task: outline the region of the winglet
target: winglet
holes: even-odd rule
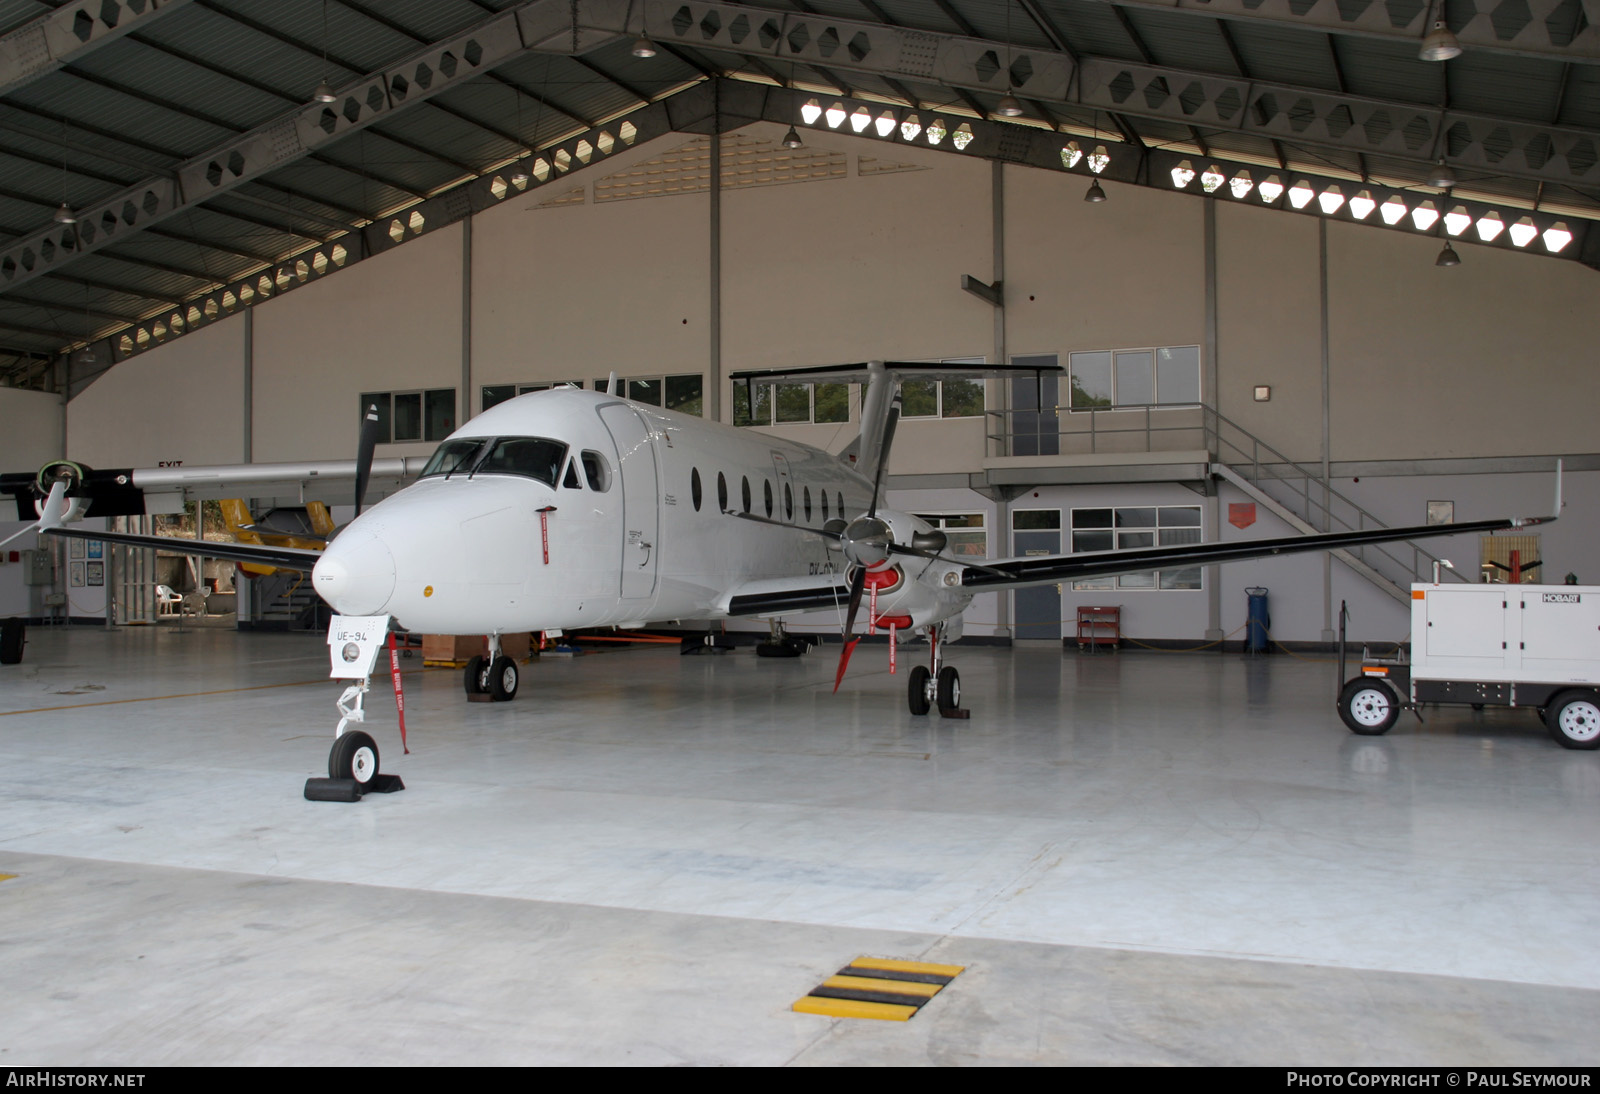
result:
[[[40,519],[4,540],[0,540],[0,547],[31,532],[40,532],[62,525],[71,504],[65,496],[66,486],[65,482],[58,480],[52,484],[50,493],[45,500],[36,506]]]
[[[1559,518],[1563,507],[1562,484],[1564,460],[1558,460],[1556,470],[1554,507],[1550,516],[1533,518],[1516,518],[1511,521],[1512,527],[1524,527],[1552,522]]]

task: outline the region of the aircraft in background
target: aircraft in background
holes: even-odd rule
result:
[[[237,486],[293,478],[294,465],[97,473],[65,461],[51,464],[25,485],[0,477],[0,487],[36,503],[42,533],[182,551],[257,565],[311,571],[314,590],[342,617],[373,617],[422,633],[488,636],[488,655],[467,665],[465,691],[509,701],[518,690],[518,665],[501,653],[499,635],[785,615],[834,607],[845,616],[835,691],[860,636],[855,630],[865,602],[869,629],[887,629],[895,642],[920,634],[929,640],[930,660],[909,672],[907,699],[911,713],[962,717],[958,669],[944,662],[944,647],[961,636],[962,613],[978,592],[1365,544],[1524,527],[1555,519],[1553,515],[1213,543],[973,561],[947,555],[945,535],[915,516],[880,505],[884,475],[898,421],[900,378],[972,378],[1036,376],[1034,367],[874,363],[734,374],[736,383],[821,382],[863,384],[861,433],[839,455],[772,435],[636,403],[605,392],[561,387],[523,395],[485,411],[443,440],[410,485],[361,513],[372,470],[376,413],[369,411],[355,464],[319,465],[318,475],[353,475],[358,515],[319,550],[303,546],[208,543],[74,528],[75,517],[133,512],[143,492],[184,483]],[[370,736],[341,724],[330,757],[330,777],[367,782],[378,774],[378,752]]]

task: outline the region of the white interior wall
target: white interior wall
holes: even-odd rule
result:
[[[72,459],[97,467],[152,467],[171,460],[193,465],[237,463],[242,461],[242,420],[244,404],[244,316],[237,315],[200,328],[151,351],[134,356],[105,372],[68,403],[67,447]]]
[[[1576,264],[1466,245],[1460,268],[1434,268],[1437,240],[1353,225],[1328,225],[1330,408],[1334,460],[1594,452],[1586,411],[1595,388],[1583,361],[1600,334],[1596,272]],[[862,174],[859,160],[881,148],[837,133],[806,135],[849,156],[848,177],[725,191],[722,202],[722,371],[865,359],[988,355],[993,341],[993,310],[958,287],[961,273],[992,278],[992,172],[987,162],[910,148],[893,153],[916,170]],[[709,199],[704,193],[593,203],[595,175],[575,177],[583,203],[539,208],[562,191],[547,187],[480,214],[473,224],[470,407],[483,383],[710,370]],[[257,460],[347,457],[359,392],[460,385],[463,225],[453,225],[255,307],[253,422]],[[1005,169],[1007,346],[1015,354],[1204,342],[1205,327],[1204,203],[1195,197],[1109,183],[1106,204],[1082,202],[1083,178],[1010,166]],[[1205,393],[1228,415],[1299,460],[1320,461],[1322,407],[1319,232],[1313,218],[1221,202],[1216,203],[1218,390]],[[238,458],[241,319],[233,317],[120,364],[70,404],[69,442],[94,464]],[[1222,629],[1243,621],[1243,587],[1254,582],[1296,591],[1274,600],[1280,636],[1315,640],[1324,628],[1320,559],[1281,560],[1266,569],[1225,569]],[[977,470],[984,454],[982,420],[906,422],[891,469],[898,474]],[[1151,637],[1194,638],[1206,631],[1203,595],[1139,606]],[[1526,509],[1517,479],[1472,474],[1460,480],[1457,514]],[[1364,478],[1360,501],[1394,502],[1401,520],[1417,519],[1412,495],[1438,496],[1436,481]],[[1051,488],[1065,504],[1135,504],[1158,487]],[[786,435],[837,449],[855,425],[774,427]],[[1600,521],[1594,502],[1570,508],[1561,535],[1588,540]],[[690,137],[677,133],[626,154],[634,164],[681,147]],[[777,128],[761,125],[743,135],[773,142]],[[1254,384],[1272,385],[1270,403],[1250,399]],[[1380,593],[1369,613],[1389,630]],[[427,451],[426,445],[386,447],[386,455]]]
[[[462,349],[462,226],[458,222],[254,307],[253,398],[254,453],[257,461],[353,458],[357,444],[359,397],[362,392],[460,387]],[[384,455],[422,455],[433,448],[432,444],[384,445]]]

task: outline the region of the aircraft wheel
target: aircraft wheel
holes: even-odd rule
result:
[[[1579,691],[1561,696],[1549,706],[1546,716],[1546,724],[1554,739],[1565,748],[1587,750],[1600,749],[1600,696],[1593,692]]]
[[[1359,735],[1375,736],[1387,733],[1397,721],[1400,713],[1400,703],[1392,689],[1386,684],[1358,676],[1349,681],[1341,692],[1338,703],[1340,716],[1350,730]]]
[[[488,682],[488,663],[484,657],[480,655],[472,658],[468,661],[463,674],[463,684],[465,692],[468,696],[486,693],[489,689]]]
[[[493,660],[488,672],[488,689],[494,701],[510,701],[516,696],[519,682],[519,671],[515,660],[504,655]]]
[[[372,737],[363,731],[350,730],[337,738],[330,753],[328,769],[330,779],[351,779],[365,787],[377,775],[379,767],[379,751]]]
[[[947,665],[940,670],[937,681],[937,700],[940,710],[950,710],[959,709],[961,692],[958,670],[953,666]]]
[[[926,665],[916,665],[911,671],[908,686],[908,701],[910,712],[914,715],[920,716],[927,715],[930,710],[932,694],[931,680],[932,674]]]

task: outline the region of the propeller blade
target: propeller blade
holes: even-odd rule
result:
[[[861,639],[858,638],[850,638],[844,644],[836,674],[836,680],[833,693],[836,694],[844,676],[851,656],[855,647]]]
[[[942,561],[950,564],[974,569],[997,575],[1004,574],[1008,577],[1012,576],[1003,571],[974,562],[953,558],[937,553],[895,543],[891,543],[887,548],[891,554],[908,555],[933,560]]]
[[[876,515],[881,488],[886,472],[889,455],[900,414],[898,396],[888,414],[885,424],[882,442],[878,458],[871,502],[867,516],[872,517]]]
[[[843,637],[844,643],[837,672],[834,692],[836,693],[845,673],[851,655],[860,638],[852,636],[855,621],[866,585],[866,568],[858,566],[852,581],[846,621]]]
[[[379,420],[376,405],[370,405],[362,423],[359,437],[355,486],[355,514],[359,516],[362,508],[371,470],[377,440]]]

